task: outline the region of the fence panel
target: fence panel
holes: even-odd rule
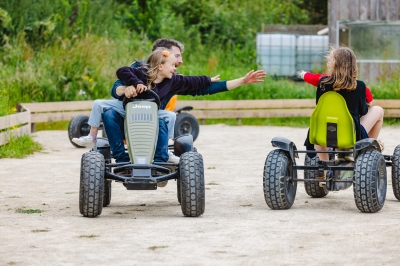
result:
[[[24,135],[29,135],[31,132],[31,127],[30,112],[29,111],[6,116],[0,117],[0,146],[8,143],[11,136],[12,137],[16,137]]]

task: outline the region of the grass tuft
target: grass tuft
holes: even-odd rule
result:
[[[24,213],[29,214],[38,213],[42,213],[42,210],[38,209],[27,209],[19,208],[14,212],[19,213]]]
[[[34,152],[38,152],[42,150],[42,146],[37,142],[34,141],[31,136],[27,135],[19,137],[14,138],[14,137],[10,138],[10,140],[7,144],[0,146],[0,159],[5,158],[19,158],[17,159],[23,158],[34,153]]]

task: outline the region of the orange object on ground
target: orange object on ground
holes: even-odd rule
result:
[[[177,99],[177,95],[174,95],[170,100],[167,105],[165,109],[167,111],[174,111],[175,109]]]

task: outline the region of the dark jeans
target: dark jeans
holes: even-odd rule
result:
[[[104,128],[106,132],[112,153],[113,153],[113,157],[117,163],[124,162],[129,162],[130,160],[128,153],[125,152],[124,143],[124,118],[116,111],[112,109],[107,109],[109,110],[104,111],[102,117]],[[154,159],[154,162],[167,162],[169,157],[168,152],[168,129],[165,121],[160,119],[159,120],[159,130],[158,137]]]

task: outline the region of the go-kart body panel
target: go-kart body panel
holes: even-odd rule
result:
[[[126,105],[125,132],[128,151],[132,163],[139,164],[150,164],[153,160],[155,152],[158,134],[158,108],[156,103],[145,101],[140,102],[130,102]]]

